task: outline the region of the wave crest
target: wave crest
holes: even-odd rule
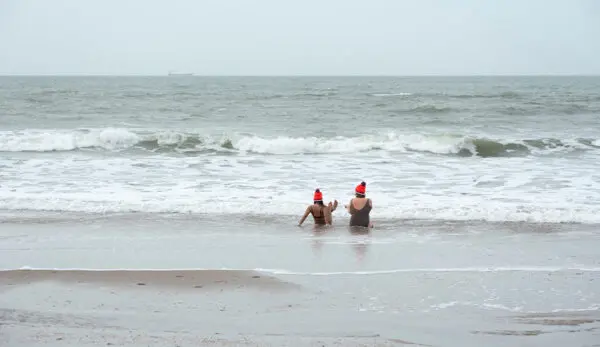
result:
[[[559,151],[596,150],[600,149],[600,139],[561,139],[549,138],[514,140],[499,140],[482,137],[475,137],[455,135],[398,134],[393,132],[383,135],[367,135],[359,137],[288,137],[284,136],[269,138],[252,135],[238,135],[217,137],[195,133],[171,131],[137,132],[131,129],[106,128],[102,129],[58,130],[47,131],[37,130],[0,132],[0,152],[46,152],[84,150],[119,151],[134,149],[162,153],[185,153],[189,155],[207,152],[223,152],[269,154],[336,154],[376,151],[399,152],[420,152],[445,155],[492,157],[543,155]]]

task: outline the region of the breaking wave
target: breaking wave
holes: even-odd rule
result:
[[[271,154],[327,154],[377,151],[398,152],[421,152],[442,155],[492,157],[506,157],[551,154],[551,153],[596,150],[600,149],[600,139],[581,138],[569,139],[542,138],[538,139],[501,140],[478,137],[451,135],[400,134],[392,132],[382,135],[372,135],[356,137],[344,137],[340,136],[327,138],[311,137],[275,137],[271,138],[249,135],[215,136],[173,131],[157,131],[151,132],[117,128],[104,128],[104,129],[4,131],[0,133],[0,152],[55,152],[81,150],[114,151],[137,150],[159,153],[181,153],[189,155],[213,152]]]
[[[148,214],[183,214],[189,216],[237,216],[245,219],[250,217],[271,218],[288,221],[297,219],[298,211],[303,211],[307,207],[292,194],[282,190],[273,192],[279,197],[274,201],[270,196],[258,197],[241,188],[231,189],[224,198],[227,185],[220,183],[215,191],[203,191],[202,198],[198,198],[198,190],[194,188],[175,188],[167,192],[138,192],[132,195],[129,190],[123,192],[113,186],[109,187],[114,193],[95,192],[91,193],[76,191],[63,194],[53,193],[35,193],[2,191],[0,198],[0,212],[40,212],[59,213],[63,218],[69,213],[79,213],[104,215],[134,213],[139,215]],[[375,218],[376,228],[385,229],[398,222],[409,221],[474,221],[499,223],[514,222],[556,224],[579,224],[600,225],[600,207],[580,204],[571,205],[547,206],[533,202],[528,206],[482,201],[473,202],[468,199],[457,199],[451,205],[444,201],[434,201],[425,196],[419,196],[412,201],[426,201],[426,203],[411,203],[401,207],[397,200],[376,196],[379,206]],[[5,222],[11,221],[5,217]],[[548,227],[542,230],[552,230]]]

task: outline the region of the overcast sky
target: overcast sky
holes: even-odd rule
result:
[[[170,70],[208,75],[333,75],[532,74],[600,74],[600,0],[437,0],[197,0],[0,0],[0,74],[165,74]]]

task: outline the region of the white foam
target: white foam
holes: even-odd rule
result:
[[[579,312],[596,311],[600,310],[600,304],[594,304],[586,308],[574,309],[555,309],[550,312],[552,312],[556,313],[565,312]]]
[[[95,156],[67,153],[60,156],[0,156],[0,210],[55,211],[98,213],[125,212],[168,213],[254,214],[298,217],[310,202],[313,190],[318,187],[323,190],[326,200],[338,199],[341,205],[333,220],[347,220],[348,214],[342,207],[352,196],[353,187],[362,180],[368,181],[368,196],[374,200],[373,220],[390,219],[468,220],[555,223],[600,223],[600,191],[600,181],[592,174],[600,168],[597,160],[578,160],[576,166],[571,158],[486,158],[430,155],[406,151],[454,152],[472,145],[468,139],[451,136],[402,135],[391,132],[384,135],[367,135],[355,138],[266,138],[242,135],[218,138],[202,137],[202,146],[217,146],[227,139],[242,152],[238,155],[202,155],[186,157],[153,154],[129,156],[126,152],[113,155]],[[96,129],[69,133],[55,142],[47,143],[56,133],[49,137],[40,132],[24,131],[27,135],[16,145],[11,143],[17,133],[0,133],[0,147],[17,149],[72,148],[79,146],[100,146],[117,150],[148,139],[165,144],[178,144],[196,135],[174,131],[152,132],[145,134],[123,129]],[[322,155],[269,155],[265,153],[318,153]]]
[[[166,131],[164,132],[159,132],[154,135],[159,145],[173,145],[178,144],[183,142],[190,136],[179,132],[171,131]]]
[[[417,158],[387,159],[387,164],[370,163],[381,159],[369,157],[312,158],[314,166],[303,162],[290,164],[285,158],[231,157],[212,156],[208,157],[174,158],[153,156],[137,158],[34,158],[26,160],[0,158],[2,181],[0,185],[0,210],[61,211],[98,213],[121,212],[241,214],[262,214],[286,216],[298,216],[305,208],[315,187],[322,187],[326,200],[339,199],[341,205],[333,218],[343,220],[349,216],[342,206],[350,196],[353,185],[363,179],[368,181],[368,193],[374,202],[373,219],[412,219],[457,220],[600,223],[600,206],[590,202],[600,200],[600,183],[582,173],[593,172],[595,163],[591,161],[572,166],[566,161],[564,167],[549,174],[546,167],[525,159],[511,160],[511,165],[506,165],[506,161],[473,161],[465,163],[464,158],[448,159],[435,164]],[[479,181],[501,182],[490,188],[479,188]],[[329,175],[313,177],[317,168]],[[545,186],[561,181],[561,186]],[[341,169],[345,164],[353,167]],[[489,175],[479,177],[480,172]],[[364,170],[365,165],[373,170]]]
[[[87,131],[57,130],[31,130],[15,132],[0,132],[0,151],[14,152],[25,151],[68,151],[82,148],[97,147],[112,150],[126,148],[140,141],[140,137],[136,134],[128,130],[115,128],[106,128]]]
[[[523,306],[511,307],[500,304],[479,303],[469,302],[452,301],[446,303],[436,304],[429,307],[436,310],[445,309],[457,306],[467,306],[481,308],[489,310],[499,310],[513,312],[523,312]]]
[[[279,269],[255,269],[256,271],[270,273],[277,275],[291,275],[314,276],[329,276],[352,275],[382,275],[400,273],[448,273],[452,272],[459,273],[472,273],[505,272],[549,272],[553,273],[558,272],[600,272],[600,267],[581,267],[577,268],[557,267],[467,267],[463,268],[407,268],[384,270],[363,271],[317,272],[297,272]]]
[[[85,148],[95,148],[114,151],[129,148],[143,141],[156,141],[159,146],[180,144],[189,138],[196,138],[202,143],[201,148],[224,150],[223,144],[230,142],[236,151],[269,154],[348,154],[377,151],[400,152],[413,151],[440,154],[456,154],[466,150],[473,154],[478,153],[474,142],[478,138],[470,136],[456,136],[433,134],[421,134],[389,132],[382,134],[373,134],[354,137],[292,137],[286,136],[268,137],[234,134],[223,136],[171,130],[143,130],[115,128],[99,128],[95,129],[65,130],[44,130],[32,129],[21,131],[0,131],[0,151],[16,152],[23,151],[67,151]],[[563,139],[567,146],[537,148],[528,146],[532,153],[541,154],[591,148],[573,139]],[[498,143],[519,143],[525,145],[520,139],[502,139]]]
[[[234,147],[240,151],[264,154],[340,154],[382,150],[395,151],[406,151],[407,147],[395,136],[365,136],[353,138],[342,137],[328,138],[305,137],[294,138],[286,137],[266,138],[254,137],[243,137],[236,139],[232,142]]]
[[[127,130],[123,129],[104,129],[96,134],[91,135],[93,136],[97,136],[98,141],[96,144],[92,139],[87,147],[91,147],[92,143],[96,146],[109,149],[118,149],[131,147],[131,146],[140,141],[140,137],[137,135]]]
[[[480,152],[475,143],[479,138],[471,136],[440,135],[428,134],[402,134],[394,132],[388,132],[387,134],[367,135],[355,137],[340,137],[328,138],[306,137],[289,137],[281,136],[273,138],[268,138],[253,136],[233,137],[232,144],[235,149],[245,152],[251,152],[263,154],[314,154],[318,153],[325,154],[345,153],[349,154],[358,152],[377,151],[400,152],[412,151],[439,154],[456,154],[464,152],[474,155]],[[498,145],[503,145],[511,143],[523,145],[528,148],[531,153],[542,155],[558,152],[568,152],[577,149],[584,149],[591,150],[591,148],[573,139],[565,139],[566,146],[535,148],[518,139],[499,140]],[[508,148],[506,152],[512,152]]]
[[[600,272],[600,267],[546,267],[542,266],[518,267],[469,267],[447,268],[405,268],[385,270],[359,271],[319,272],[299,272],[282,269],[273,269],[257,268],[251,269],[235,268],[40,268],[25,266],[22,267],[9,269],[0,269],[0,271],[15,271],[19,270],[42,271],[87,271],[91,272],[126,271],[158,272],[171,271],[251,271],[281,275],[320,276],[361,275],[380,275],[400,273],[448,273],[452,272],[463,273],[513,272]]]
[[[209,203],[190,193],[182,194],[180,198],[165,194],[143,193],[123,189],[116,198],[113,193],[87,193],[83,192],[68,194],[57,197],[53,194],[43,193],[28,197],[0,196],[0,209],[10,211],[28,210],[33,211],[59,211],[93,213],[114,213],[131,212],[154,213],[192,213],[233,214],[288,216],[292,217],[302,213],[306,205],[301,202],[284,202],[257,200],[253,201],[247,192],[244,197],[238,196],[236,201],[214,201]],[[577,223],[600,224],[600,208],[576,209],[564,210],[551,208],[534,211],[519,211],[519,207],[509,207],[495,206],[491,207],[475,206],[469,208],[448,206],[431,209],[425,207],[408,209],[401,211],[396,207],[382,206],[373,218],[376,224],[377,219],[409,219],[466,221],[475,220],[498,222],[510,221],[517,222],[548,223]],[[345,212],[339,212],[334,218],[348,218]]]
[[[530,314],[547,314],[548,311],[525,310],[523,306],[512,307],[501,304],[481,303],[473,302],[451,301],[449,302],[431,305],[430,308],[437,310],[451,308],[457,306],[465,306],[481,308],[491,310],[501,310],[510,312],[521,313],[519,312]],[[600,304],[593,304],[588,307],[584,308],[574,308],[554,309],[549,312],[556,313],[560,313],[563,312],[567,313],[596,311],[600,310]]]

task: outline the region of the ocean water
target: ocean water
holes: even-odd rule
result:
[[[336,329],[325,320],[343,320],[345,333],[366,331],[400,338],[420,330],[415,339],[437,345],[453,340],[455,345],[506,345],[505,335],[522,345],[588,345],[597,340],[600,318],[600,77],[412,77],[408,78],[328,77],[312,78],[120,77],[0,77],[0,269],[252,269],[304,286],[309,292],[296,297],[303,310],[257,317],[253,307],[244,312],[268,334],[273,324],[281,324],[278,334],[300,334],[296,318],[301,317],[303,333]],[[343,209],[358,182],[367,181],[367,194],[373,201],[373,232],[357,234],[347,228],[349,216]],[[334,214],[334,227],[325,231],[312,228],[310,217],[302,229],[295,226],[318,187],[326,200],[339,199],[341,206]],[[564,314],[563,323],[520,323],[518,315]],[[591,316],[585,324],[573,324],[574,316]],[[489,331],[492,341],[473,332]],[[16,301],[0,301],[0,306],[13,307]],[[318,313],[321,319],[307,319],[306,313]]]
[[[4,77],[0,79],[0,209],[8,211],[61,211],[94,213],[125,212],[266,215],[283,218],[300,215],[316,187],[323,190],[325,199],[347,202],[355,185],[364,179],[368,184],[368,195],[374,200],[373,220],[406,219],[594,224],[600,222],[600,133],[600,79],[593,77],[402,78],[301,78],[101,77]]]

